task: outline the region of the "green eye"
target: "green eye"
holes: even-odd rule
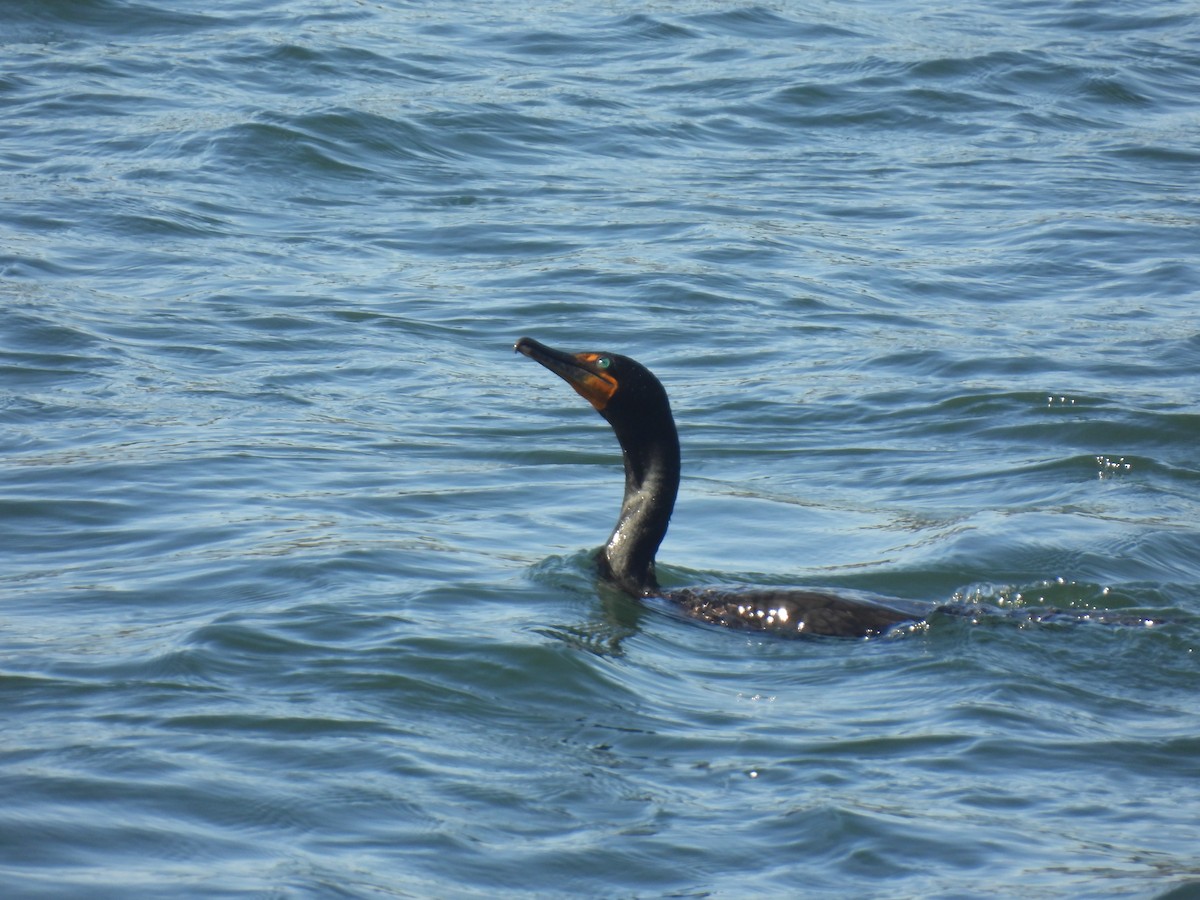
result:
[[[597,368],[603,369],[608,369],[611,365],[611,359],[606,356],[601,356],[596,361]]]

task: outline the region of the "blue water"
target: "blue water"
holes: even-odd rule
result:
[[[0,890],[5,897],[1197,897],[1200,888],[1200,28],[1200,7],[1180,2],[822,3],[496,3],[3,0],[0,12]],[[785,641],[691,624],[596,585],[589,553],[608,536],[621,495],[620,458],[608,427],[556,377],[510,350],[523,333],[559,347],[625,352],[653,368],[673,395],[686,476],[659,567],[664,584],[803,584],[981,606],[976,618],[945,616],[883,639]],[[1016,614],[1040,606],[1163,621],[1158,626],[1032,623]]]

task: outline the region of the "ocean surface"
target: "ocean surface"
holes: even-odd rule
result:
[[[1200,889],[1200,5],[1166,0],[946,2],[354,2],[350,0],[0,0],[0,894],[5,898],[437,898],[548,897],[1195,898]],[[665,585],[809,585],[975,609],[873,640],[783,640],[688,622],[598,585],[591,556],[613,525],[623,487],[619,451],[608,426],[555,376],[511,351],[522,334],[561,348],[624,352],[654,369],[671,393],[683,443],[684,483],[659,565]],[[1047,606],[1070,614],[1043,623],[1028,613]]]

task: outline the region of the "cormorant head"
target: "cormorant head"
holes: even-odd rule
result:
[[[644,366],[630,358],[619,354],[603,352],[568,353],[551,348],[531,338],[521,337],[514,346],[514,350],[538,362],[562,378],[621,433],[623,426],[633,425],[649,430],[672,420],[667,395],[659,380]]]

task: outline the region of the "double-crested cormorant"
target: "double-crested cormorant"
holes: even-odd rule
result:
[[[763,589],[736,591],[712,588],[663,590],[657,582],[654,557],[665,535],[677,495],[680,476],[680,445],[667,394],[658,379],[645,366],[625,356],[603,352],[566,353],[546,346],[531,338],[521,337],[513,348],[562,377],[610,423],[622,448],[625,472],[624,497],[617,524],[597,558],[602,576],[635,598],[662,597],[692,616],[714,624],[772,632],[792,636],[820,635],[858,637],[881,634],[896,625],[919,622],[921,617],[866,600],[801,589]]]

